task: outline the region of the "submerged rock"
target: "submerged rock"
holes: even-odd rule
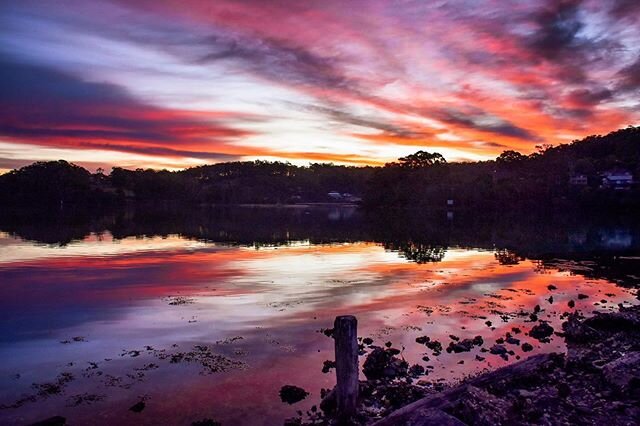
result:
[[[420,336],[415,339],[416,342],[420,344],[425,344],[430,341],[430,338],[427,336]]]
[[[325,360],[323,364],[322,372],[324,373],[328,373],[333,369],[337,366],[336,365],[335,361],[329,360]]]
[[[133,412],[138,413],[142,412],[145,408],[146,407],[146,403],[144,401],[140,401],[138,402],[129,408],[129,410]]]
[[[369,380],[373,379],[392,378],[406,376],[408,371],[408,363],[394,356],[396,355],[395,350],[389,349],[386,350],[377,346],[367,357],[363,365],[363,372]]]
[[[464,340],[455,343],[453,342],[452,341],[447,349],[448,354],[449,353],[453,352],[455,353],[470,352],[474,345],[474,341],[471,339],[464,339]]]
[[[540,322],[539,324],[533,327],[529,333],[529,336],[538,340],[543,341],[547,339],[552,335],[554,331],[553,327],[546,322]]]
[[[440,355],[442,351],[442,344],[438,341],[430,341],[425,344],[429,349],[433,350],[433,355],[436,356]]]
[[[298,402],[306,398],[310,394],[301,388],[293,385],[284,385],[280,390],[279,394],[282,402],[288,403],[289,404],[293,404]]]
[[[522,348],[523,352],[528,352],[533,350],[534,348],[530,343],[526,342],[521,345],[521,350]]]
[[[63,426],[67,424],[66,422],[66,418],[61,416],[54,416],[31,424],[30,426]]]
[[[408,373],[411,376],[416,378],[422,375],[424,375],[425,371],[424,367],[418,364],[414,364],[409,368]]]
[[[193,422],[192,421],[191,426],[221,426],[221,423],[208,418],[198,421]]]
[[[496,344],[491,347],[489,351],[491,354],[498,355],[502,355],[507,353],[507,351],[506,347],[502,345]]]

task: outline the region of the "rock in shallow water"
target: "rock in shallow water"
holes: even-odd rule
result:
[[[363,365],[363,372],[368,380],[376,379],[402,377],[406,375],[409,367],[407,362],[396,357],[396,351],[391,349],[384,349],[377,346],[367,357]]]
[[[299,387],[291,385],[286,385],[281,388],[279,395],[282,401],[289,404],[293,404],[298,402],[306,398],[310,394],[303,389]]]
[[[63,426],[67,424],[66,422],[66,418],[61,416],[54,416],[32,424],[29,426]]]
[[[506,347],[502,345],[496,344],[497,345],[493,345],[490,349],[490,353],[496,355],[502,355],[507,353],[507,351]]]
[[[546,322],[539,322],[541,323],[533,327],[529,333],[529,336],[538,340],[543,341],[547,339],[552,335],[554,331],[553,327]]]
[[[140,401],[131,407],[130,406],[129,410],[136,413],[140,413],[141,412],[145,409],[146,405],[144,401]]]

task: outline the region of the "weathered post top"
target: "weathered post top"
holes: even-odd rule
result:
[[[359,377],[358,356],[357,329],[357,319],[353,316],[349,315],[336,317],[334,324],[335,353],[337,382],[336,389],[337,409],[338,419],[341,424],[348,424],[350,419],[354,416],[356,412],[359,386],[358,375]]]

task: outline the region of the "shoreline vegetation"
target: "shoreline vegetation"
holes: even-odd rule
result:
[[[82,206],[88,209],[106,209],[130,203],[167,202],[196,205],[280,205],[357,204],[368,210],[414,208],[456,210],[488,209],[498,211],[513,209],[549,209],[586,208],[604,211],[636,211],[640,204],[640,128],[631,126],[602,136],[590,136],[570,144],[538,146],[536,152],[527,156],[515,151],[505,151],[492,161],[448,163],[440,154],[421,151],[380,167],[335,165],[331,163],[315,163],[308,166],[295,166],[289,163],[261,161],[220,163],[175,171],[144,169],[128,170],[115,166],[108,175],[102,169],[93,174],[81,167],[64,161],[40,162],[0,175],[0,198],[8,208],[66,208],[70,206]]]

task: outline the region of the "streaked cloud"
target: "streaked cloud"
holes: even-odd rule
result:
[[[464,0],[431,2],[414,1],[392,2],[368,0],[319,2],[203,0],[67,1],[63,7],[29,0],[0,5],[0,57],[2,61],[0,142],[44,147],[141,155],[142,164],[188,164],[250,158],[380,164],[419,149],[440,150],[450,158],[491,159],[507,148],[530,153],[538,143],[564,143],[568,134],[579,137],[640,123],[637,98],[640,82],[640,10],[636,1],[546,0],[541,2]],[[116,164],[117,155],[96,162]],[[0,158],[7,165],[15,156]]]

